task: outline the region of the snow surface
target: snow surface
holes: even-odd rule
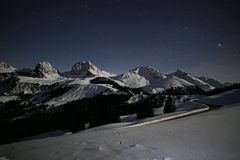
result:
[[[22,138],[21,137],[20,141],[27,141],[37,139],[41,139],[51,137],[55,137],[59,136],[72,134],[73,133],[66,130],[57,130],[55,131],[43,133],[35,136],[28,137]]]
[[[183,79],[179,78],[175,76],[169,76],[163,79],[159,78],[153,79],[150,81],[150,85],[149,85],[145,87],[144,88],[145,92],[146,90],[147,92],[152,94],[153,93],[157,93],[164,90],[165,89],[180,87],[193,87],[194,85]]]
[[[58,77],[38,78],[32,77],[22,76],[18,76],[18,77],[20,81],[18,82],[23,83],[29,83],[33,84],[46,85],[50,85],[58,82],[62,82],[66,80],[68,79],[66,78],[62,77]]]
[[[70,85],[76,85],[77,84],[82,85],[86,85],[90,84],[90,81],[95,78],[69,78],[67,79],[72,81],[71,82],[67,84]]]
[[[240,89],[235,89],[230,91],[229,91],[219,94],[207,97],[206,97],[199,99],[199,103],[200,102],[212,105],[228,105],[238,103],[240,103]]]
[[[16,96],[0,96],[0,102],[3,103],[10,101],[16,100],[20,97]]]
[[[194,109],[203,108],[208,107],[206,106],[208,105],[197,102],[191,101],[186,101],[188,102],[184,102],[181,104],[176,106],[176,110],[179,111],[185,111]]]
[[[238,106],[199,114],[179,119],[132,128],[117,128],[122,126],[122,124],[108,125],[87,130],[74,134],[35,140],[3,145],[0,145],[0,156],[13,160],[38,160],[47,159],[55,160],[62,159],[69,160],[78,159],[83,160],[102,159],[107,160],[117,159],[121,160],[129,159],[144,160],[148,159],[153,160],[167,160],[171,159],[178,160],[198,160],[209,159],[214,160],[239,159],[240,155],[239,149],[240,147],[240,141],[239,137],[240,131],[239,119],[240,110],[240,106]]]

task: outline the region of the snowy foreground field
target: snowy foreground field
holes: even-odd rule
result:
[[[233,107],[226,107],[222,109],[206,112],[178,119],[142,126],[130,128],[121,128],[125,124],[112,124],[87,130],[74,134],[35,140],[26,141],[12,144],[0,145],[0,160],[8,159],[13,160],[44,160],[48,159],[50,160],[105,159],[115,159],[124,160],[126,159],[163,160],[237,160],[240,156],[240,124],[240,105]]]

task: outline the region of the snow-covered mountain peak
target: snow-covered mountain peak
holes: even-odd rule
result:
[[[75,63],[72,67],[71,72],[74,73],[80,73],[86,71],[95,71],[99,70],[98,68],[89,61],[81,61],[77,63]]]
[[[13,67],[12,66],[5,62],[0,62],[0,73],[8,73],[13,72],[17,69]]]
[[[133,72],[143,77],[144,77],[149,80],[159,78],[163,79],[168,77],[166,75],[162,73],[158,70],[150,66],[141,66],[136,68],[135,68],[129,71],[129,72]]]
[[[78,78],[95,77],[110,77],[115,75],[108,72],[101,70],[90,62],[91,61],[81,61],[79,62],[74,64],[69,72],[66,72],[62,74],[65,76],[74,78]]]
[[[122,74],[116,77],[115,78],[115,79],[120,81],[126,85],[127,87],[134,88],[144,87],[150,85],[153,81],[160,80],[167,78],[167,76],[156,69],[150,66],[142,66],[129,70],[129,71]]]
[[[183,71],[179,69],[176,70],[176,71],[171,74],[177,76],[181,76],[185,75],[185,76],[189,74],[189,73]]]
[[[143,77],[139,75],[135,72],[127,71],[129,72],[126,72],[118,76],[112,78],[114,79],[121,82],[126,86],[132,88],[136,88],[143,87],[147,85],[149,85],[149,81],[147,80]]]
[[[54,78],[59,77],[58,71],[54,68],[53,67],[49,62],[45,61],[41,62],[39,62],[36,66],[34,70],[37,75],[42,78]]]

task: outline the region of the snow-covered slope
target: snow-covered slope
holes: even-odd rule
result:
[[[4,94],[7,95],[11,95],[28,94],[35,94],[39,92],[43,91],[49,86],[55,83],[63,82],[67,80],[66,78],[62,77],[41,78],[22,76],[13,76],[3,82],[0,83],[0,87],[1,91],[0,93],[5,92]]]
[[[54,98],[45,104],[52,106],[58,106],[72,101],[77,100],[84,98],[88,98],[93,97],[96,95],[101,94],[108,94],[113,93],[113,94],[117,92],[117,90],[112,88],[111,87],[106,85],[89,84],[87,85],[76,85],[70,90],[64,94],[55,98]]]
[[[92,160],[93,159],[116,160],[147,160],[206,160],[237,160],[240,156],[239,147],[240,149],[240,141],[239,137],[240,133],[240,121],[239,117],[240,111],[240,107],[232,107],[199,114],[174,120],[137,127],[123,129],[116,129],[125,124],[112,124],[80,132],[73,134],[34,140],[2,145],[0,147],[0,156],[5,157],[1,159],[22,160],[39,160],[80,159]]]
[[[61,77],[57,77],[56,75],[53,79],[53,77],[49,78],[39,78],[33,77],[21,76],[17,76],[21,83],[27,83],[43,85],[51,85],[55,83],[60,82],[67,80],[67,78]]]
[[[39,62],[36,66],[34,70],[34,72],[39,76],[37,77],[43,78],[54,79],[59,77],[58,71],[54,68],[53,67],[49,62],[45,61],[41,62]]]
[[[240,89],[236,89],[229,91],[215,95],[202,98],[203,99],[199,99],[200,102],[212,105],[229,105],[233,104],[240,103]]]
[[[181,87],[187,87],[185,86],[189,87],[194,85],[185,80],[177,77],[175,76],[168,76],[167,78],[163,79],[162,80],[162,81],[157,80],[153,80],[151,84],[154,89],[156,87],[154,86],[159,86],[166,89],[167,88],[169,88],[174,87],[172,88]]]
[[[183,79],[170,75],[172,76],[167,76],[166,78],[162,79],[154,79],[150,81],[150,85],[145,87],[144,90],[149,92],[150,93],[158,93],[158,92],[163,90],[166,89],[179,87],[183,88],[188,87],[194,87],[194,85]]]
[[[201,89],[205,91],[209,91],[215,89],[215,87],[203,81],[196,76],[193,75],[189,73],[184,72],[180,70],[177,70],[177,71],[170,74],[185,80],[192,84],[196,85],[201,88]]]
[[[224,84],[212,78],[204,77],[206,76],[202,76],[198,78],[205,82],[216,88],[221,88],[225,86]]]
[[[115,75],[110,73],[99,69],[89,61],[81,61],[77,63],[72,66],[71,71],[63,73],[63,75],[67,77],[78,78],[95,77],[107,77]]]
[[[5,62],[0,62],[0,73],[8,73],[15,72],[16,68],[13,67]]]
[[[149,85],[149,81],[144,78],[146,77],[143,77],[134,72],[128,72],[124,73],[118,76],[114,77],[113,78],[113,79],[118,81],[124,85],[131,88],[138,88],[143,87],[147,85]]]
[[[10,101],[16,100],[20,97],[16,96],[0,96],[0,103],[4,103]]]

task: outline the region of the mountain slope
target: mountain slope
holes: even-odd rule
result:
[[[113,79],[118,81],[124,85],[131,88],[138,88],[143,87],[147,85],[149,85],[149,81],[144,77],[141,76],[134,72],[127,72],[125,73],[124,73],[118,76],[114,77],[113,78]]]
[[[52,79],[60,77],[59,76],[58,71],[54,68],[53,67],[49,62],[45,61],[41,62],[39,62],[36,66],[34,70],[34,71],[38,76],[40,78],[48,78]]]
[[[203,81],[196,76],[193,75],[182,71],[181,70],[177,70],[177,71],[170,74],[168,75],[173,75],[180,78],[185,80],[192,84],[193,84],[201,88],[202,90],[207,91],[213,90],[215,87]]]
[[[159,93],[157,92],[162,91],[166,89],[174,88],[179,87],[183,88],[194,87],[194,85],[185,80],[175,76],[167,76],[166,78],[162,79],[154,79],[150,81],[150,85],[149,86],[145,86],[144,89],[144,90],[149,92],[150,93]]]
[[[59,76],[58,71],[54,68],[52,66],[49,62],[43,61],[45,62],[39,62],[36,66],[34,70],[28,69],[22,69],[18,70],[9,76],[4,78],[0,83],[1,94],[10,95],[31,94],[35,94],[44,91],[48,86],[58,82],[60,81],[64,81],[65,79],[64,78]],[[25,76],[20,76],[22,75],[27,75]]]
[[[204,77],[206,76],[202,76],[198,78],[205,82],[215,87],[216,88],[221,88],[225,86],[224,84],[212,78]]]
[[[8,73],[15,72],[16,68],[12,67],[12,66],[5,62],[0,62],[0,73]]]
[[[94,97],[95,95],[102,94],[113,94],[118,91],[117,90],[105,85],[95,84],[91,84],[87,85],[75,85],[72,89],[60,96],[56,97],[52,99],[48,102],[46,104],[50,106],[58,106],[72,101],[81,99],[86,98]]]

